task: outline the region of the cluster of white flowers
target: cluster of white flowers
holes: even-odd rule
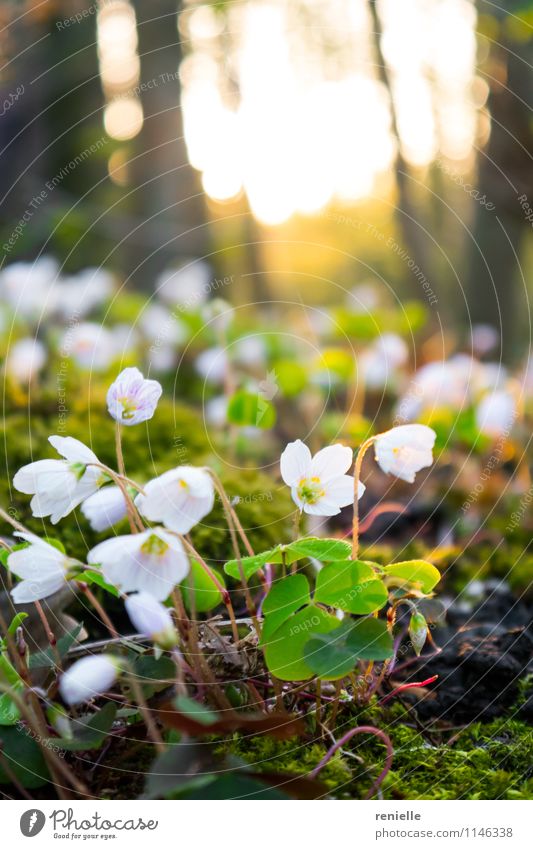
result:
[[[416,372],[408,389],[397,404],[397,418],[406,421],[412,421],[423,413],[435,411],[442,408],[458,412],[474,407],[476,423],[479,432],[495,438],[510,429],[518,413],[517,386],[501,363],[491,362],[482,362],[463,354],[457,354],[449,359],[427,363]]]
[[[73,314],[81,318],[110,298],[115,287],[115,280],[110,272],[102,268],[87,268],[74,275],[66,276],[62,275],[56,260],[50,257],[42,257],[32,262],[17,262],[7,265],[0,273],[0,296],[4,302],[8,304],[15,316],[30,322],[41,322],[46,317],[54,315],[69,319]]]
[[[106,530],[132,511],[138,516],[140,528],[133,525],[131,533],[105,539],[88,552],[87,562],[124,596],[127,614],[135,628],[162,649],[173,650],[177,644],[177,635],[169,609],[162,604],[189,573],[190,561],[180,535],[187,533],[213,509],[215,497],[214,479],[206,469],[180,465],[148,482],[142,490],[132,494],[127,487],[134,484],[102,465],[92,450],[72,437],[51,436],[50,442],[63,459],[39,460],[21,468],[14,477],[14,486],[21,492],[33,495],[31,505],[33,516],[48,517],[55,524],[79,505],[95,530]],[[347,473],[354,462],[351,448],[338,444],[325,447],[313,456],[301,439],[287,445],[280,458],[280,471],[300,511],[319,516],[333,516],[353,501],[355,487],[359,499],[366,489],[363,484]],[[41,601],[59,590],[85,568],[59,548],[31,533],[17,532],[25,546],[12,551],[7,560],[10,571],[20,579],[11,591],[15,603]],[[376,460],[383,470],[412,483],[417,471],[431,465],[435,433],[424,425],[406,425],[368,439],[360,451],[374,443]],[[137,368],[126,368],[108,389],[107,408],[118,427],[136,425],[153,417],[162,391],[158,381],[146,380]],[[86,658],[73,665],[61,678],[60,693],[68,705],[86,701],[111,687],[123,668],[119,659],[106,655]],[[142,528],[141,519],[158,524]]]

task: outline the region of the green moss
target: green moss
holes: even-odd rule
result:
[[[476,723],[465,729],[450,747],[447,743],[450,733],[434,746],[413,726],[411,718],[398,703],[385,711],[374,705],[360,712],[347,705],[338,718],[337,739],[351,727],[372,724],[383,729],[390,735],[394,749],[393,766],[382,785],[383,799],[531,799],[533,795],[533,729],[524,723],[508,718],[501,718],[488,724]],[[330,796],[340,799],[363,799],[384,765],[384,745],[375,737],[370,735],[355,735],[342,752],[337,752],[319,776]],[[258,771],[270,771],[306,775],[317,765],[328,746],[295,740],[280,742],[266,738],[252,738],[235,735],[232,740],[221,745],[221,751],[234,754],[255,765]]]

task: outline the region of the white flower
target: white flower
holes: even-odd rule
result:
[[[108,691],[115,682],[120,669],[120,661],[109,655],[96,655],[85,657],[74,663],[61,677],[59,688],[60,693],[64,701],[69,705],[74,705],[87,701]]]
[[[292,498],[300,509],[311,515],[326,516],[338,515],[341,508],[352,503],[354,496],[354,477],[345,474],[353,463],[353,451],[348,447],[338,444],[324,448],[312,457],[309,448],[300,440],[288,444],[281,456],[280,463],[281,474],[284,481],[291,489]],[[359,481],[358,498],[362,496],[366,488]]]
[[[517,416],[517,408],[515,400],[511,393],[504,391],[496,391],[489,395],[485,396],[479,404],[476,410],[476,423],[479,430],[483,433],[491,437],[498,437],[509,433]]]
[[[60,348],[61,357],[72,357],[80,368],[98,371],[104,371],[111,365],[116,355],[115,341],[112,332],[99,324],[92,322],[83,322],[67,328],[63,337]]]
[[[10,571],[22,580],[11,591],[11,596],[16,604],[28,603],[41,600],[48,597],[64,587],[66,580],[66,575],[73,561],[61,551],[33,534],[22,532],[15,532],[16,536],[31,544],[27,547],[13,551],[8,556],[7,561]]]
[[[228,362],[228,357],[226,352],[220,345],[203,350],[196,359],[195,364],[196,371],[208,382],[214,384],[219,384],[223,382],[227,372]]]
[[[248,335],[236,341],[233,348],[237,361],[247,366],[259,366],[265,363],[267,355],[267,348],[264,339],[258,335]]]
[[[472,392],[474,388],[473,380],[477,370],[477,363],[470,358],[461,355],[448,361],[437,361],[428,363],[419,369],[412,380],[407,394],[400,401],[397,409],[399,418],[412,420],[418,416],[422,410],[430,408],[434,409],[444,407],[459,410],[469,405]]]
[[[136,368],[125,368],[109,388],[107,395],[107,404],[110,415],[121,424],[131,426],[152,418],[163,389],[158,381],[145,379],[140,371]]]
[[[112,527],[126,517],[127,513],[126,501],[120,487],[113,485],[109,485],[104,487],[92,495],[82,503],[81,508],[82,512],[89,522],[94,531],[100,532]]]
[[[114,585],[123,592],[145,591],[161,601],[167,598],[176,584],[180,583],[189,572],[189,562],[179,539],[162,528],[157,527],[138,534],[118,536],[100,543],[89,552],[88,563],[101,565],[102,572],[107,582]]]
[[[389,333],[383,335],[361,355],[360,363],[367,387],[374,389],[379,389],[386,386],[388,380],[395,377],[397,370],[407,362],[409,352],[405,341],[398,335]]]
[[[145,591],[128,596],[125,602],[126,610],[131,621],[136,630],[164,649],[171,649],[177,644],[177,636],[170,610]]]
[[[481,356],[485,355],[494,349],[500,340],[500,336],[498,332],[493,326],[485,324],[479,324],[473,326],[471,330],[471,339],[472,347],[476,355]]]
[[[220,395],[222,396],[215,396],[206,402],[204,410],[205,418],[206,422],[215,427],[221,427],[227,423],[227,418],[228,400],[226,396]]]
[[[45,347],[40,341],[32,338],[25,338],[18,341],[11,346],[8,353],[6,363],[6,369],[9,375],[22,384],[28,384],[35,378],[46,362],[47,356]]]
[[[432,450],[436,439],[436,434],[431,428],[420,424],[412,424],[396,427],[378,436],[374,442],[376,460],[384,472],[392,474],[405,481],[413,483],[415,479],[415,474],[423,468],[431,466],[433,462]]]
[[[103,303],[111,297],[114,286],[114,279],[111,273],[101,268],[87,268],[75,275],[64,279],[56,286],[54,300],[56,312],[68,321],[74,316],[84,316]]]
[[[216,298],[205,305],[202,309],[201,313],[203,319],[209,327],[212,330],[217,334],[225,334],[232,322],[235,314],[234,308],[222,298]]]
[[[189,466],[180,466],[163,474],[145,485],[144,493],[137,496],[135,503],[142,515],[150,521],[161,522],[168,528],[178,533],[187,533],[214,508],[214,486],[211,478],[206,470]]]
[[[190,334],[186,324],[182,321],[163,305],[158,303],[152,303],[145,308],[139,317],[139,325],[144,336],[157,348],[167,346],[181,345],[186,341]]]
[[[0,291],[3,297],[13,308],[15,315],[20,314],[23,318],[34,320],[43,318],[47,312],[51,310],[54,304],[53,287],[58,274],[58,266],[56,261],[49,257],[42,257],[33,262],[18,262],[8,265],[0,274]]]
[[[173,306],[178,305],[184,311],[196,309],[204,303],[210,290],[211,270],[208,264],[202,260],[191,259],[188,263],[179,268],[165,270],[156,280],[156,290],[162,300]]]
[[[31,507],[33,516],[38,517],[50,516],[52,524],[56,524],[59,520],[67,515],[83,501],[96,492],[106,479],[101,470],[89,464],[98,462],[96,455],[80,441],[71,437],[51,436],[48,440],[58,452],[66,459],[62,460],[48,459],[33,462],[21,468],[14,476],[13,483],[18,491],[27,494],[32,494]]]

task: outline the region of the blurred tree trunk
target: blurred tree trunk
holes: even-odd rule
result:
[[[517,354],[522,330],[527,330],[529,307],[527,302],[520,259],[525,239],[531,236],[531,227],[519,198],[524,195],[533,208],[532,128],[530,115],[533,105],[533,53],[530,36],[515,29],[520,25],[512,13],[519,15],[523,4],[514,0],[509,0],[504,11],[499,13],[499,32],[491,41],[491,50],[486,71],[486,79],[490,86],[488,105],[491,116],[491,131],[488,146],[480,153],[479,176],[479,193],[496,207],[491,210],[478,203],[476,208],[467,278],[467,299],[472,323],[489,323],[501,332],[501,354],[508,360]],[[485,3],[479,2],[479,13],[488,12]]]
[[[430,271],[432,267],[429,238],[420,225],[421,211],[412,197],[408,165],[403,157],[391,79],[381,46],[382,28],[376,0],[368,0],[373,24],[374,49],[377,63],[376,71],[381,81],[387,90],[389,97],[392,130],[396,143],[395,173],[398,197],[396,212],[399,231],[403,236],[405,247],[414,261],[420,268],[428,280],[432,278]],[[405,282],[411,297],[420,298],[421,291],[413,275],[409,275]],[[427,220],[424,221],[424,229],[428,227]]]
[[[146,289],[151,289],[156,275],[164,268],[184,257],[201,256],[206,253],[207,235],[204,200],[199,178],[188,162],[183,132],[178,71],[181,58],[180,36],[178,32],[176,0],[136,0],[136,8],[141,66],[140,95],[144,113],[144,126],[136,142],[135,160],[132,164],[136,216],[143,222],[129,238],[129,272],[136,283]]]

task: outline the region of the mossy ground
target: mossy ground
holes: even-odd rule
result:
[[[528,800],[533,798],[533,728],[509,715],[487,724],[475,723],[462,730],[453,741],[454,730],[431,743],[421,732],[401,705],[396,705],[388,710],[375,709],[350,718],[334,733],[337,739],[351,727],[372,722],[390,735],[394,749],[393,767],[382,784],[381,792],[384,799],[433,800],[458,799],[499,799]],[[338,751],[320,773],[319,777],[329,797],[341,799],[363,799],[383,766],[384,746],[373,736],[356,735],[342,753]],[[317,765],[327,748],[327,744],[297,740],[279,742],[266,737],[246,738],[235,735],[232,741],[221,748],[254,764],[257,771],[276,771],[281,773],[306,775]]]

